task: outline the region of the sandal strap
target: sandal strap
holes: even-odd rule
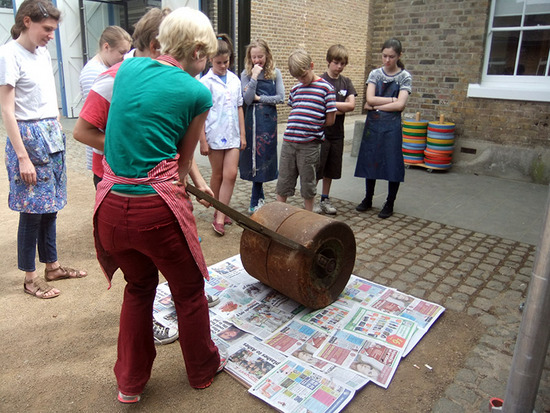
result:
[[[43,294],[45,294],[49,292],[54,288],[48,284],[45,280],[39,277],[36,277],[30,281],[25,280],[25,284],[30,285],[31,285],[36,288],[35,293],[39,291]]]

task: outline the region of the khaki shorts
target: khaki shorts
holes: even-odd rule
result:
[[[276,188],[277,195],[284,197],[294,196],[298,175],[300,178],[300,193],[303,199],[311,199],[315,197],[317,184],[316,173],[319,164],[320,152],[320,142],[316,141],[303,143],[296,143],[283,141],[280,158],[279,167],[279,175]]]

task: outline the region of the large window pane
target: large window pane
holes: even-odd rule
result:
[[[544,76],[548,57],[548,53],[550,45],[550,31],[535,30],[537,31],[524,31],[520,53],[519,63],[517,71],[517,75]]]
[[[0,0],[0,8],[6,8],[13,9],[13,1],[11,0]]]
[[[519,38],[519,31],[508,31],[506,32],[497,32],[493,33],[489,61],[488,74],[493,75],[513,75],[514,73],[515,63]]]
[[[527,0],[525,10],[525,17],[524,26],[550,25],[550,2],[547,0]]]
[[[495,10],[493,23],[493,27],[519,27],[521,24],[521,19],[523,12],[523,1],[509,0],[497,0],[495,6]]]
[[[525,17],[524,26],[542,26],[546,25],[546,26],[550,25],[550,13],[545,13],[547,14],[542,14],[526,15]]]

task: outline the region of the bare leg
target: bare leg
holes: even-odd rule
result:
[[[210,181],[210,187],[214,194],[215,198],[219,200],[219,193],[222,182],[223,176],[223,166],[224,150],[211,150],[208,156],[211,166],[212,171]]]
[[[314,198],[309,198],[311,199],[304,199],[304,209],[309,211],[313,211],[314,202]]]
[[[235,148],[223,151],[224,152],[222,172],[222,178],[221,185],[219,189],[219,201],[227,205],[229,205],[233,192],[238,170],[239,154],[239,150]],[[218,212],[216,218],[216,222],[222,224],[224,223],[225,215],[219,211]]]
[[[332,180],[332,178],[323,178],[322,181],[322,195],[324,195],[329,196]]]

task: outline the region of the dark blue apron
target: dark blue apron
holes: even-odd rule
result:
[[[403,182],[405,171],[402,150],[402,139],[401,112],[387,112],[370,110],[367,114],[363,135],[356,165],[355,176],[370,179],[381,179],[393,182]],[[376,86],[376,96],[397,98],[399,93],[399,85],[395,82],[387,82],[379,81]]]
[[[239,167],[241,179],[257,182],[266,182],[274,180],[278,178],[277,153],[277,110],[275,105],[258,103],[254,103],[246,107],[245,118],[246,144],[246,149],[241,152],[240,156]],[[275,80],[258,80],[256,91],[258,96],[265,95],[272,96],[276,94]]]

